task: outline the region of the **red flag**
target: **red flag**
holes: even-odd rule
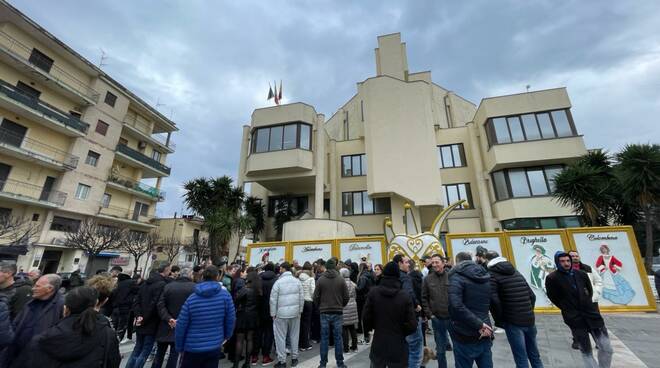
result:
[[[277,85],[275,81],[274,84],[274,98],[276,105],[279,105],[280,101],[280,97],[278,96]]]
[[[278,100],[281,101],[282,99],[282,81],[280,81],[280,87],[279,91]]]

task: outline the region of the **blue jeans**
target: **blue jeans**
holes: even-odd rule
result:
[[[125,368],[143,368],[147,359],[151,352],[153,348],[155,341],[155,336],[151,335],[147,335],[137,334],[135,346],[133,351],[129,359]]]
[[[423,355],[423,340],[422,327],[421,319],[418,319],[417,326],[417,330],[413,333],[405,337],[408,344],[409,349],[408,356],[408,368],[418,368],[421,366]]]
[[[320,366],[325,367],[328,361],[329,329],[332,325],[333,333],[336,363],[337,367],[343,367],[343,345],[342,336],[343,314],[338,314],[320,313],[321,327],[320,360]]]
[[[536,340],[537,330],[535,326],[525,327],[515,325],[507,323],[504,327],[509,344],[511,348],[516,366],[516,368],[529,368],[528,359],[532,368],[543,368],[543,364],[538,349]]]
[[[446,354],[446,350],[448,339],[448,330],[450,327],[450,320],[447,318],[441,318],[433,317],[431,321],[433,330],[436,347],[436,357],[437,355],[438,368],[447,368]]]
[[[491,349],[492,345],[492,341],[488,338],[483,339],[476,343],[462,343],[453,338],[453,349],[455,364],[455,368],[472,368],[474,363],[476,362],[478,368],[493,368],[492,355]]]

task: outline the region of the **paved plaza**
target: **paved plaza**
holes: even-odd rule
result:
[[[653,313],[636,313],[632,314],[604,314],[615,353],[612,368],[660,368],[660,315]],[[537,315],[538,342],[545,368],[578,368],[583,366],[579,351],[570,349],[570,333],[559,315]],[[512,356],[504,333],[496,334],[493,350],[494,367],[514,367]],[[353,368],[369,368],[369,345],[361,345],[357,353],[345,355],[346,366]],[[301,353],[298,368],[317,368],[319,361],[319,345],[314,343],[314,349]],[[132,348],[131,344],[121,346],[124,366]],[[330,350],[328,368],[334,368],[334,352]],[[231,362],[222,360],[219,367],[231,367]],[[427,341],[429,346],[434,347],[432,335],[428,334]],[[453,355],[448,351],[449,367],[453,367]],[[437,367],[434,361],[426,365],[431,368]],[[148,362],[146,367],[151,366]]]

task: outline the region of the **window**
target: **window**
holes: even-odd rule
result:
[[[116,99],[117,101],[117,96],[108,91],[107,90],[104,101],[107,104],[112,107],[115,107]]]
[[[366,154],[358,154],[356,155],[350,155],[342,156],[342,177],[362,176],[366,175],[367,171]]]
[[[161,161],[162,153],[156,150],[155,149],[152,153],[152,159],[153,159],[159,162]]]
[[[108,133],[107,132],[109,125],[106,123],[100,120],[98,120],[95,131],[100,134],[104,136]]]
[[[112,196],[110,194],[106,193],[104,193],[103,196],[102,201],[101,203],[103,208],[107,208],[109,207]]]
[[[140,202],[136,202],[135,207],[135,213],[138,214],[140,215],[138,216],[148,216],[149,206],[150,205]]]
[[[461,200],[467,201],[467,205],[464,204],[463,207],[459,207],[456,209],[468,209],[473,207],[471,192],[469,183],[460,183],[454,184],[443,185],[445,194],[445,200],[446,206],[457,202]]]
[[[10,208],[0,207],[0,218],[4,219],[10,217],[11,215],[12,209]]]
[[[75,198],[81,200],[86,200],[88,197],[91,188],[92,187],[81,183],[79,183],[75,194]]]
[[[360,215],[383,214],[387,214],[391,213],[391,209],[390,198],[370,198],[367,193],[367,191],[359,191],[355,192],[342,192],[342,216]]]
[[[126,138],[120,137],[118,143],[119,145],[123,145],[127,146],[128,144],[128,140]]]
[[[557,165],[551,166],[509,169],[493,172],[492,176],[495,194],[497,200],[503,200],[511,198],[522,197],[543,196],[550,195],[554,189],[554,176],[563,170],[563,166]]]
[[[41,93],[42,92],[21,81],[18,81],[16,86],[18,90],[19,91],[24,95],[34,99],[39,99]]]
[[[440,168],[445,168],[462,167],[466,166],[466,163],[463,145],[462,143],[458,143],[460,144],[455,144],[438,146],[438,152],[439,156]]]
[[[29,58],[29,62],[38,68],[48,73],[49,73],[53,65],[54,60],[47,56],[37,49],[33,49]]]
[[[255,129],[252,134],[252,144],[251,153],[258,153],[291,149],[300,148],[309,150],[311,146],[311,127],[309,124],[301,123],[290,123],[260,128]]]
[[[563,109],[546,112],[542,112],[504,117],[498,117],[489,119],[486,123],[486,130],[490,145],[506,143],[563,137],[568,137],[577,135],[570,113],[569,109]]]
[[[541,229],[552,229],[574,227],[583,227],[581,219],[577,216],[564,216],[562,217],[527,218],[520,218],[505,220],[502,221],[502,228],[506,230],[518,230]]]
[[[54,216],[51,225],[50,230],[59,231],[70,232],[74,232],[78,230],[80,226],[81,222],[80,220],[63,217],[58,216]]]
[[[274,196],[268,198],[268,217],[274,217],[276,211],[280,205],[280,203],[284,201],[288,201],[287,205],[291,212],[293,216],[298,216],[304,213],[308,208],[308,196]]]
[[[88,150],[88,154],[85,161],[86,164],[96,167],[99,159],[100,158],[100,154],[90,150],[89,152]]]

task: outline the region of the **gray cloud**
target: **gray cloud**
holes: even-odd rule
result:
[[[657,142],[660,134],[654,122],[660,114],[660,24],[657,20],[660,4],[651,0],[628,3],[622,2],[552,1],[481,1],[459,2],[416,1],[406,2],[384,1],[342,2],[327,1],[282,3],[247,1],[102,1],[86,2],[67,0],[53,2],[24,0],[11,3],[93,62],[98,62],[101,48],[110,56],[103,69],[153,105],[159,100],[162,113],[171,115],[181,129],[175,136],[178,151],[168,159],[174,171],[163,183],[169,199],[158,207],[160,216],[181,210],[180,187],[184,181],[197,176],[236,175],[242,125],[249,122],[252,109],[268,105],[265,100],[268,82],[283,80],[286,101],[305,101],[329,116],[355,93],[355,83],[375,74],[373,51],[377,35],[400,31],[407,46],[410,71],[432,70],[435,82],[478,104],[481,98],[524,91],[526,84],[538,89],[566,86],[572,99],[574,117],[589,146],[617,150],[626,143]]]

